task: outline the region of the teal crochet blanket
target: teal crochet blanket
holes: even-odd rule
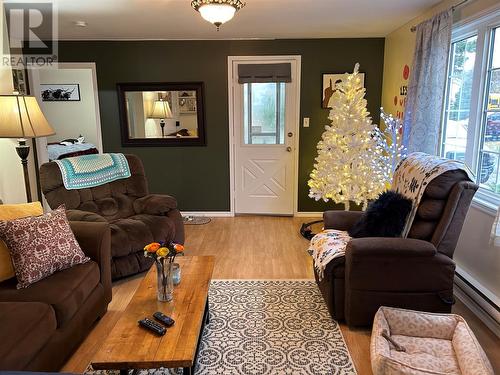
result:
[[[120,153],[108,153],[104,154],[93,154],[67,158],[55,161],[58,165],[61,171],[63,182],[66,189],[70,190],[95,187],[101,185],[120,179],[124,179],[130,177],[130,171],[128,163],[124,155]]]

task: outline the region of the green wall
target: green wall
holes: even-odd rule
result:
[[[96,62],[104,152],[120,152],[137,154],[143,160],[152,193],[169,193],[176,197],[182,210],[205,211],[226,211],[230,209],[229,193],[228,114],[227,76],[227,55],[302,55],[301,93],[300,108],[301,117],[311,117],[310,128],[300,128],[300,144],[298,184],[299,188],[298,205],[299,211],[321,211],[334,206],[330,203],[316,202],[308,197],[307,181],[316,155],[316,146],[327,123],[328,110],[321,109],[322,72],[351,72],[355,63],[360,62],[362,72],[366,72],[365,85],[367,92],[368,109],[373,115],[374,121],[378,123],[381,99],[384,47],[384,38],[358,39],[261,40],[257,41],[97,41],[59,42],[59,54],[61,62]],[[207,147],[121,147],[120,130],[116,84],[120,82],[172,82],[177,81],[203,81],[205,85]]]

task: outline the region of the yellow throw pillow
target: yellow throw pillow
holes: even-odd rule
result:
[[[11,220],[33,216],[39,216],[43,214],[43,209],[40,202],[32,202],[34,203],[0,205],[0,220]],[[5,243],[0,239],[0,282],[11,278],[15,276],[15,272],[12,263],[11,257],[8,249]]]

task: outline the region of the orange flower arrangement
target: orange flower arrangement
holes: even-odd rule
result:
[[[144,256],[147,257],[153,258],[156,264],[158,275],[158,299],[161,301],[169,301],[173,299],[173,294],[172,266],[176,256],[184,251],[184,247],[183,245],[171,242],[154,242],[144,246]]]
[[[163,242],[154,242],[149,244],[144,247],[144,254],[146,257],[150,257],[158,260],[168,258],[169,262],[173,262],[177,254],[181,253],[185,250],[183,245],[171,242],[169,243]]]
[[[161,244],[157,242],[153,242],[145,246],[144,249],[147,253],[156,253],[156,252],[161,246]]]

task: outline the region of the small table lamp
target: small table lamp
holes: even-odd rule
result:
[[[162,134],[162,138],[164,137],[164,133],[165,121],[166,118],[172,118],[172,114],[168,101],[161,99],[156,101],[155,101],[151,112],[149,116],[148,117],[152,119],[160,119],[160,125]]]
[[[0,138],[18,138],[19,145],[15,148],[21,160],[23,168],[27,202],[32,202],[29,178],[27,160],[30,151],[30,147],[26,145],[26,138],[35,138],[49,136],[55,134],[54,129],[50,126],[42,112],[35,97],[31,96],[15,95],[0,95]]]

